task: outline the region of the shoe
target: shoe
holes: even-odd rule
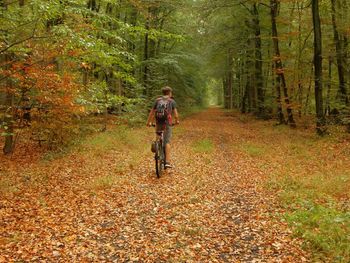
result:
[[[172,165],[170,163],[166,163],[165,165],[165,169],[171,169],[172,167]]]

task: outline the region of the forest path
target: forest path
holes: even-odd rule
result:
[[[175,128],[173,140],[173,162],[175,166],[171,172],[167,172],[158,180],[154,173],[154,165],[150,151],[142,153],[141,163],[130,166],[128,171],[114,172],[120,169],[121,160],[131,157],[123,153],[118,153],[111,150],[93,156],[76,153],[36,169],[42,174],[48,173],[41,180],[35,179],[30,188],[25,188],[26,180],[33,180],[29,174],[23,179],[16,194],[1,199],[0,213],[2,233],[0,237],[0,262],[19,260],[32,261],[73,262],[301,262],[306,261],[298,241],[291,238],[291,234],[286,225],[271,217],[277,206],[272,195],[265,192],[262,188],[263,176],[252,160],[235,151],[235,146],[249,139],[256,131],[248,129],[236,116],[232,116],[217,108],[212,108],[187,119]],[[23,174],[35,168],[30,167],[17,172]],[[146,136],[148,143],[154,134],[150,131]],[[92,189],[88,186],[94,181],[98,182]]]

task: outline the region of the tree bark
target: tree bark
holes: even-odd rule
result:
[[[325,118],[323,108],[322,80],[322,44],[321,25],[319,11],[319,0],[312,0],[312,16],[313,20],[314,42],[314,57],[315,79],[315,91],[316,113],[316,130],[319,135],[324,135],[326,132],[325,122]]]
[[[262,66],[263,68],[262,57],[261,36],[260,24],[259,13],[256,2],[255,4],[254,2],[253,8],[254,20],[253,18],[255,33],[255,81],[257,92],[257,110],[258,116],[263,116],[264,114],[265,107],[264,106],[264,90],[263,71]]]
[[[338,75],[339,84],[339,88],[338,92],[339,92],[340,101],[346,105],[348,105],[349,101],[347,95],[345,76],[345,72],[343,60],[344,53],[342,40],[339,34],[336,19],[336,10],[335,1],[337,0],[331,0],[332,10],[332,22],[334,38],[334,42],[336,50],[336,56]]]
[[[149,69],[148,65],[149,55],[149,35],[148,31],[150,28],[150,18],[148,13],[146,21],[145,28],[147,30],[144,38],[144,57],[143,62],[144,60],[143,77],[143,82],[145,89],[144,93],[146,96],[146,98],[149,94],[148,79]]]
[[[227,73],[227,82],[228,98],[228,105],[229,109],[233,109],[233,82],[232,65],[232,53],[230,49],[228,52],[228,56]]]
[[[330,97],[332,82],[332,60],[333,60],[331,56],[330,55],[328,62],[328,81],[327,88],[326,105],[325,114],[326,116],[330,114],[331,109],[330,108]]]
[[[250,52],[250,51],[252,47],[252,43],[250,39],[248,38],[247,42],[246,61],[245,73],[246,77],[246,83],[247,101],[248,103],[247,112],[251,112],[255,111],[257,107],[256,88],[253,82],[252,81],[254,78],[254,67],[253,62],[254,64],[254,58]]]
[[[271,8],[271,17],[272,35],[275,57],[274,59],[275,63],[275,71],[277,76],[276,83],[277,98],[278,108],[278,116],[280,123],[282,120],[282,116],[280,112],[281,110],[281,88],[282,88],[287,111],[287,120],[288,124],[292,127],[296,127],[296,125],[293,116],[293,112],[290,103],[291,103],[288,95],[288,91],[285,78],[283,64],[281,58],[279,46],[278,34],[277,27],[276,19],[278,10],[279,3],[275,0],[270,0]]]
[[[224,108],[227,109],[229,108],[228,91],[227,88],[227,75],[225,74],[222,81],[223,92],[224,98]]]
[[[312,83],[312,77],[310,77],[308,87],[308,91],[307,91],[305,104],[304,111],[304,115],[307,115],[308,111],[308,109],[310,98]],[[311,72],[310,76],[312,76],[314,73],[314,67],[311,68]]]

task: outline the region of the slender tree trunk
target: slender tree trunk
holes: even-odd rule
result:
[[[310,77],[309,82],[308,89],[306,97],[305,105],[304,110],[304,115],[307,115],[308,111],[308,109],[310,98],[312,83],[312,77]],[[310,76],[312,76],[314,73],[314,67],[312,67]]]
[[[118,96],[121,97],[123,96],[123,83],[121,79],[118,79]],[[122,105],[120,102],[118,105],[118,114],[121,115],[122,113]]]
[[[228,97],[229,97],[228,93],[227,84],[227,74],[225,74],[225,76],[223,78],[222,84],[223,88],[224,102],[224,108],[227,109],[229,108],[229,101]]]
[[[346,87],[345,78],[343,59],[344,53],[342,40],[339,34],[336,19],[336,10],[335,1],[337,0],[331,0],[332,10],[332,24],[333,28],[334,40],[336,51],[336,57],[338,73],[339,87],[339,91],[338,89],[340,99],[343,104],[348,105],[349,101],[348,100]]]
[[[276,20],[278,8],[278,4],[277,0],[270,0],[271,8],[271,17],[272,31],[272,35],[275,57],[274,59],[275,63],[275,69],[277,76],[277,100],[280,100],[280,93],[282,88],[287,111],[287,120],[288,124],[292,127],[296,126],[293,116],[292,109],[290,103],[291,103],[288,95],[288,91],[285,78],[283,64],[281,58],[279,47],[278,33]],[[279,118],[280,122],[282,117],[279,112]],[[278,108],[278,113],[280,110]]]
[[[149,70],[148,64],[149,56],[149,35],[148,31],[150,28],[150,19],[149,14],[148,14],[145,26],[145,28],[147,31],[144,38],[144,57],[143,62],[144,60],[143,77],[143,82],[145,89],[144,93],[146,96],[146,98],[149,94],[148,80]]]
[[[247,111],[247,102],[249,95],[249,84],[247,80],[246,86],[244,92],[244,94],[242,100],[241,109],[241,113],[246,113]]]
[[[236,62],[236,70],[237,68],[236,77],[237,89],[236,104],[236,108],[240,109],[241,107],[241,102],[243,95],[243,91],[241,83],[241,68],[243,67],[242,63],[243,64],[241,59],[238,59]]]
[[[257,104],[258,116],[262,117],[264,114],[265,107],[264,106],[264,91],[263,70],[262,55],[261,38],[260,21],[259,17],[259,13],[256,2],[255,4],[254,2],[253,8],[254,20],[253,18],[254,23],[255,35],[255,81],[257,92]]]
[[[298,102],[298,115],[300,119],[302,115],[302,111],[303,97],[303,87],[301,83],[300,78],[298,80],[298,92],[297,96]]]
[[[285,121],[283,112],[281,96],[281,79],[279,75],[276,76],[275,84],[276,92],[277,110],[277,115],[279,123],[280,124],[286,124],[286,121]]]
[[[303,90],[304,88],[302,84],[302,77],[303,77],[301,61],[302,55],[302,16],[303,2],[300,7],[300,3],[298,1],[297,5],[298,11],[298,32],[299,30],[298,39],[298,52],[297,71],[298,95],[297,94],[298,99],[298,113],[300,119],[302,117],[303,97]]]
[[[245,76],[244,78],[245,74],[246,62],[246,58],[243,58],[242,61],[240,69],[240,84],[241,90],[240,107],[241,113],[245,113],[246,111],[246,100],[248,95],[246,87]]]
[[[228,52],[228,58],[227,79],[227,85],[229,101],[229,109],[233,109],[233,81],[232,64],[232,53],[230,49]]]
[[[154,55],[158,56],[160,53],[162,44],[162,40],[160,38],[157,42],[156,47],[156,54]],[[163,31],[164,23],[165,22],[164,19],[161,19],[159,30],[161,32]]]
[[[322,80],[322,46],[321,25],[319,13],[319,0],[312,0],[312,16],[313,20],[314,42],[314,57],[315,79],[315,91],[316,113],[316,118],[317,116],[316,125],[317,132],[320,136],[326,134],[325,119],[323,108]]]
[[[248,102],[247,112],[255,112],[257,108],[256,88],[253,81],[255,76],[254,71],[254,64],[253,66],[254,60],[254,54],[252,55],[251,53],[252,43],[250,39],[248,38],[247,42],[246,61],[245,73],[246,77],[247,102]]]
[[[328,81],[327,90],[326,105],[325,114],[326,116],[330,114],[330,97],[332,82],[332,60],[333,60],[331,56],[329,57],[328,70]]]
[[[96,0],[89,0],[87,4],[87,8],[93,11],[97,11],[98,7],[97,8]]]

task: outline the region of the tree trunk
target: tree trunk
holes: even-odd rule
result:
[[[333,60],[331,56],[329,57],[328,70],[328,83],[327,88],[326,105],[325,114],[326,116],[330,114],[330,97],[332,82],[332,60]]]
[[[236,106],[236,108],[240,109],[241,107],[241,102],[243,95],[243,91],[241,83],[241,70],[243,66],[242,60],[240,59],[238,59],[235,67],[237,70],[235,78],[236,78],[237,88]]]
[[[87,8],[93,11],[94,11],[98,12],[99,10],[99,6],[100,8],[99,4],[98,6],[96,0],[89,0],[87,4]]]
[[[229,109],[233,109],[233,82],[232,65],[232,53],[230,49],[228,52],[227,70],[227,81],[228,99],[228,107]]]
[[[307,115],[308,111],[308,109],[310,98],[312,83],[312,77],[310,77],[309,81],[308,90],[306,96],[306,98],[304,110],[304,115]],[[314,73],[314,67],[312,67],[310,76],[312,76]]]
[[[257,104],[258,116],[263,116],[264,114],[264,90],[263,71],[262,66],[263,68],[262,57],[261,38],[260,25],[259,14],[258,10],[257,5],[258,4],[254,3],[253,8],[254,20],[253,18],[254,23],[255,35],[255,81],[257,92]]]
[[[283,112],[281,96],[281,79],[279,75],[276,76],[275,85],[276,93],[277,111],[277,116],[279,124],[286,124],[286,123]]]
[[[246,107],[247,103],[248,96],[249,96],[248,92],[249,88],[249,84],[247,80],[245,91],[244,89],[244,94],[242,98],[241,109],[241,113],[246,113],[247,111]]]
[[[227,109],[229,108],[228,94],[227,85],[227,77],[226,74],[223,78],[222,85],[223,89],[224,101],[224,108]]]
[[[301,59],[303,54],[302,53],[303,48],[302,45],[302,33],[301,35],[302,29],[302,16],[303,4],[302,2],[300,7],[300,3],[297,3],[298,15],[298,32],[299,30],[298,39],[298,52],[297,69],[297,73],[298,93],[297,97],[298,101],[298,114],[300,119],[302,117],[303,97],[303,90],[304,88],[302,84],[302,79],[303,75],[302,70]]]
[[[247,99],[248,105],[247,112],[252,112],[256,110],[257,106],[256,91],[256,87],[255,87],[253,82],[252,81],[254,78],[254,67],[253,62],[254,64],[254,59],[251,54],[250,51],[252,44],[251,40],[248,38],[247,44],[246,59],[246,68],[245,66],[246,73],[245,73],[247,80],[246,78],[246,83]]]
[[[143,82],[145,89],[144,93],[146,96],[146,98],[149,94],[148,79],[149,69],[148,65],[149,53],[149,35],[148,31],[150,28],[150,19],[149,14],[148,14],[145,26],[146,31],[147,29],[144,39],[144,57],[143,62],[144,60],[143,77]]]
[[[275,57],[274,59],[275,63],[275,69],[277,76],[276,85],[277,97],[279,121],[281,122],[283,114],[281,115],[280,111],[281,106],[279,101],[281,98],[281,88],[282,88],[287,111],[287,120],[288,124],[292,127],[296,127],[295,121],[294,121],[292,109],[290,105],[290,100],[288,95],[288,91],[285,78],[283,64],[281,58],[279,47],[278,33],[276,20],[278,9],[278,4],[277,0],[271,0],[270,5],[271,3],[271,17],[272,35]]]
[[[123,96],[123,83],[121,79],[118,79],[118,96],[121,97]],[[122,113],[122,105],[120,102],[118,105],[118,114],[121,115]]]
[[[315,91],[316,113],[316,127],[318,135],[324,135],[326,132],[325,122],[325,118],[323,108],[322,80],[322,46],[321,25],[319,13],[319,0],[312,0],[312,16],[313,20],[314,42],[314,57],[315,79]]]
[[[339,87],[339,91],[338,89],[340,100],[340,101],[346,105],[349,103],[347,95],[344,67],[343,60],[344,53],[342,39],[340,38],[337,26],[336,19],[336,13],[335,0],[331,0],[332,10],[332,24],[333,28],[334,40],[336,51],[336,57],[338,73]]]

